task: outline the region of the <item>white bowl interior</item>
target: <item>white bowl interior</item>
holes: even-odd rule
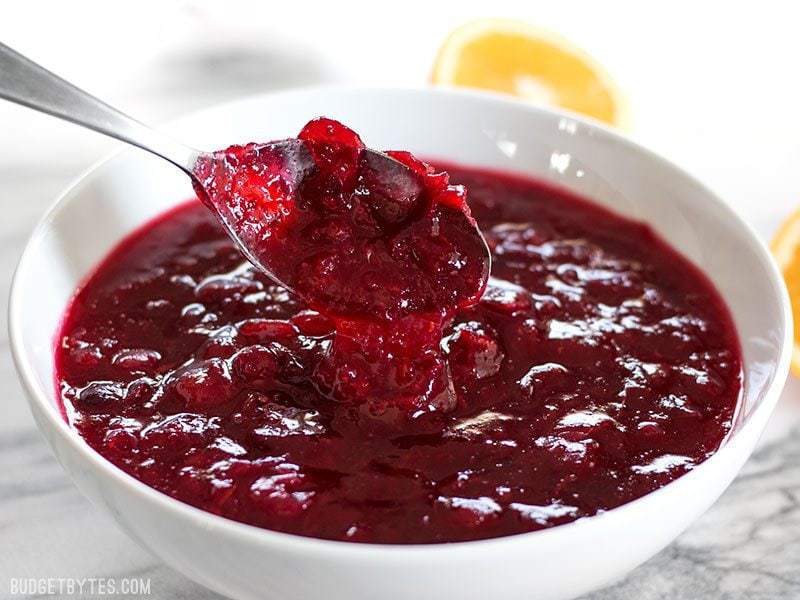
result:
[[[749,454],[773,406],[788,369],[791,329],[788,301],[779,273],[755,235],[729,208],[695,180],[667,162],[608,131],[568,115],[544,111],[493,96],[440,91],[335,88],[302,90],[248,99],[187,117],[170,127],[177,139],[206,150],[249,140],[267,140],[295,135],[309,118],[327,114],[355,128],[372,147],[407,149],[426,157],[526,174],[555,182],[621,214],[648,222],[662,237],[707,273],[728,303],[741,340],[746,370],[739,425],[725,447],[694,471],[652,494],[602,515],[545,531],[496,540],[453,545],[447,548],[373,547],[305,539],[251,528],[197,511],[145,488],[97,458],[65,426],[57,408],[53,368],[53,342],[62,314],[76,287],[119,240],[147,220],[193,194],[187,177],[165,162],[138,151],[125,151],[79,180],[52,209],[34,233],[15,276],[10,313],[12,347],[37,420],[59,458],[84,490],[110,508],[124,527],[176,568],[221,592],[244,598],[263,597],[265,588],[285,600],[304,597],[293,573],[304,572],[305,588],[326,589],[331,600],[375,597],[432,599],[456,593],[465,600],[503,593],[509,600],[527,598],[532,588],[543,598],[567,598],[613,580],[663,547],[717,498]],[[561,557],[568,553],[573,562],[565,566]],[[413,567],[415,577],[404,577]],[[387,590],[387,579],[397,583]]]

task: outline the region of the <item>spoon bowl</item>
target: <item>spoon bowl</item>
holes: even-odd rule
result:
[[[215,190],[219,173],[235,172],[241,166],[233,166],[226,151],[199,154],[193,167],[192,178],[197,195],[216,215],[240,250],[249,261],[278,284],[297,294],[294,278],[284,276],[281,269],[276,267],[276,253],[258,251],[264,232],[258,223],[248,222],[243,217],[244,210],[241,200],[233,198],[229,192],[218,194]],[[260,164],[277,163],[274,176],[280,179],[281,187],[295,203],[302,203],[302,199],[296,197],[307,180],[316,173],[316,165],[306,142],[295,137],[262,144],[248,145],[248,153],[258,155]],[[373,177],[373,185],[409,196],[419,196],[423,191],[422,181],[407,166],[385,153],[364,147],[360,152],[361,160],[367,164]]]
[[[294,282],[276,273],[271,256],[257,251],[257,236],[253,235],[253,229],[262,229],[256,224],[250,223],[245,227],[240,227],[235,213],[242,207],[230,205],[229,193],[220,198],[210,188],[214,179],[199,175],[202,170],[208,171],[216,163],[227,163],[226,152],[203,152],[177,142],[172,138],[143,124],[61,78],[0,42],[0,98],[22,105],[95,131],[144,150],[167,161],[180,169],[190,177],[196,192],[223,223],[227,232],[250,262],[278,283],[290,290],[296,290]],[[313,170],[314,164],[305,142],[297,139],[286,139],[254,147],[268,152],[282,164],[277,176],[282,179],[283,185],[294,193]],[[408,182],[414,179],[408,166],[383,153],[365,148],[361,150],[371,165],[371,169],[382,178]]]

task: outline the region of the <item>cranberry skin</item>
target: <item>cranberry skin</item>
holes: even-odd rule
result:
[[[234,333],[233,335],[216,335],[211,337],[205,341],[197,353],[198,358],[207,359],[217,358],[220,359],[228,359],[239,350],[239,343]]]
[[[140,435],[141,439],[140,448],[160,456],[165,453],[169,454],[182,453],[185,449],[200,445],[204,446],[208,439],[215,435],[219,428],[218,420],[213,417],[207,417],[190,413],[179,413],[160,420],[143,429]]]
[[[320,172],[318,176],[311,182],[311,186],[324,189],[327,195],[335,195],[340,186],[350,186],[356,176],[358,160],[364,145],[360,138],[356,133],[340,123],[331,119],[321,118],[310,121],[299,133],[298,138],[306,142]]]
[[[365,147],[357,133],[335,120],[323,117],[319,117],[312,120],[306,124],[298,135],[299,139],[309,142],[356,149],[361,149]]]
[[[572,382],[574,378],[570,373],[569,369],[558,363],[549,362],[532,366],[517,382],[521,390],[530,398],[546,399],[553,393],[566,391],[575,386]]]
[[[441,190],[446,188],[449,182],[448,174],[444,172],[437,174],[432,166],[417,158],[409,152],[405,151],[394,151],[390,150],[385,153],[406,166],[420,177],[435,177],[436,184],[434,189]]]
[[[145,377],[141,377],[128,384],[125,395],[125,401],[127,406],[138,406],[143,407],[152,400],[159,388],[159,384],[156,380]]]
[[[188,410],[202,410],[211,408],[230,401],[236,393],[236,388],[233,382],[226,362],[217,358],[207,360],[194,363],[177,371],[170,379],[170,386],[175,392],[186,404]]]
[[[250,319],[239,324],[238,331],[240,335],[251,340],[262,342],[273,340],[282,341],[287,341],[296,339],[299,333],[297,326],[290,321],[277,319]]]
[[[246,382],[255,382],[257,381],[268,382],[274,381],[280,369],[279,361],[274,351],[267,347],[259,345],[244,348],[235,354],[232,359],[233,370],[237,376]]]
[[[81,390],[78,395],[78,400],[81,405],[88,407],[106,407],[121,402],[125,394],[123,387],[119,383],[106,381],[98,381],[90,384]]]
[[[129,371],[137,371],[146,372],[151,370],[157,366],[161,358],[160,353],[154,350],[142,349],[131,349],[127,350],[123,350],[114,355],[112,359],[113,364]]]
[[[533,304],[529,293],[523,289],[519,289],[509,286],[501,287],[494,285],[490,282],[482,297],[480,302],[482,306],[489,308],[503,314],[512,315],[531,311]]]
[[[505,355],[499,344],[497,334],[488,326],[478,322],[472,321],[456,325],[453,333],[444,340],[443,344],[447,350],[448,362],[452,371],[460,379],[467,381],[492,377],[500,371]]]
[[[116,457],[123,457],[128,455],[138,447],[138,437],[133,433],[125,429],[110,429],[104,437],[104,443],[106,448]]]
[[[307,310],[298,313],[292,317],[291,321],[304,336],[322,337],[331,334],[334,330],[335,326],[331,319],[315,311]]]
[[[383,226],[400,224],[410,219],[418,208],[424,203],[423,192],[425,191],[423,179],[419,174],[400,163],[373,153],[362,153],[359,161],[356,188],[360,198],[369,208],[372,214]]]

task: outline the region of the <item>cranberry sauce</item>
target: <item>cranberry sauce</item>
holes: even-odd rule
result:
[[[336,321],[310,308],[248,264],[210,212],[194,201],[144,227],[118,247],[77,294],[65,317],[56,357],[60,394],[70,423],[98,453],[146,484],[204,510],[256,526],[314,537],[365,542],[422,543],[483,539],[546,528],[613,508],[658,488],[691,469],[717,449],[730,428],[740,391],[741,361],[736,335],[726,308],[709,282],[690,264],[655,237],[648,227],[621,218],[560,191],[528,179],[453,167],[451,179],[469,188],[469,205],[492,251],[492,276],[479,302],[438,323],[415,317],[388,331],[371,321]],[[381,398],[381,382],[390,380],[444,404],[398,426],[375,402],[367,410],[353,398]],[[423,355],[407,350],[419,344],[440,349]],[[443,395],[424,388],[433,381],[449,390]],[[350,273],[334,271],[348,283]]]
[[[453,309],[474,304],[481,297],[489,272],[489,253],[466,203],[464,187],[449,185],[448,177],[405,152],[380,153],[366,149],[358,134],[332,119],[320,118],[309,122],[295,139],[233,147],[200,160],[196,171],[206,193],[200,193],[242,243],[253,261],[303,298],[312,308],[350,318],[365,317],[389,320],[416,313],[450,313]]]
[[[382,426],[420,430],[426,426],[421,417],[452,410],[457,402],[440,343],[444,324],[450,321],[455,310],[476,304],[489,280],[490,253],[466,203],[464,187],[450,185],[448,176],[405,152],[380,153],[367,149],[357,134],[337,121],[320,117],[308,123],[296,138],[263,144],[232,147],[200,160],[195,171],[203,186],[198,192],[241,245],[246,255],[278,283],[285,284],[312,308],[331,319],[337,333],[314,369],[316,389],[332,400],[357,406],[369,423],[380,417]]]

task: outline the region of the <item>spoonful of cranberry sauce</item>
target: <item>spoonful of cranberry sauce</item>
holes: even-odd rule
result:
[[[357,134],[337,121],[320,117],[308,123],[296,138],[271,143],[234,146],[212,155],[201,155],[195,167],[198,195],[215,211],[251,262],[305,299],[314,308],[331,315],[392,320],[416,313],[447,314],[478,301],[488,279],[490,254],[465,201],[465,188],[449,185],[447,176],[405,152],[383,153],[367,149]]]
[[[478,301],[488,279],[490,254],[465,202],[465,189],[448,184],[448,177],[404,152],[380,153],[366,148],[357,134],[334,120],[319,118],[308,123],[296,138],[263,144],[249,144],[205,154],[178,143],[126,115],[76,87],[0,43],[0,97],[89,128],[148,151],[178,166],[191,177],[197,193],[217,215],[249,260],[281,284],[299,294],[310,306],[333,316],[391,320],[414,314],[445,315]]]

